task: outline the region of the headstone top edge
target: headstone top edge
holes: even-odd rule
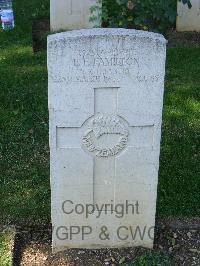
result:
[[[94,28],[92,29],[87,29],[75,30],[58,33],[52,34],[48,36],[48,43],[49,43],[56,40],[58,41],[64,39],[69,39],[85,37],[108,36],[122,36],[142,38],[148,38],[162,43],[166,45],[167,41],[163,35],[158,33],[151,32],[139,30],[130,29],[118,28]]]

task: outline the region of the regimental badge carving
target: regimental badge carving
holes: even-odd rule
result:
[[[91,153],[95,156],[100,157],[107,157],[114,156],[118,154],[126,147],[128,139],[129,132],[128,127],[125,122],[122,118],[116,115],[102,114],[96,114],[91,120],[88,125],[88,129],[83,136],[82,141],[83,146]]]

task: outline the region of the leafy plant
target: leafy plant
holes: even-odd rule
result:
[[[11,247],[11,243],[10,243],[13,237],[12,232],[6,232],[2,233],[1,231],[0,236],[0,265],[3,266],[11,266],[12,264]]]
[[[134,261],[127,264],[123,264],[123,266],[172,266],[173,264],[173,263],[169,256],[166,254],[162,252],[148,252],[143,255],[139,257],[137,257]]]
[[[113,27],[134,28],[138,29],[149,30],[157,32],[164,32],[169,29],[173,27],[175,22],[177,13],[176,10],[176,0],[142,0],[144,1],[138,0],[99,0],[97,5],[94,5],[91,9],[92,16],[91,20],[97,19],[94,13],[98,10],[102,10],[99,13],[102,18],[102,27]],[[190,0],[178,0],[183,2],[183,4],[187,4],[190,9],[192,7]]]
[[[96,27],[102,26],[101,25],[101,21],[103,20],[101,19],[106,20],[108,19],[107,12],[107,8],[106,10],[102,4],[102,0],[97,0],[95,5],[91,6],[90,9],[91,14],[90,18],[90,22],[96,22],[95,28]]]

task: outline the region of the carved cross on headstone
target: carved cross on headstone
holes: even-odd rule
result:
[[[134,131],[137,130],[143,131],[147,130],[147,136],[149,131],[153,129],[153,125],[130,125],[118,112],[118,88],[103,87],[105,88],[94,88],[94,115],[85,121],[81,127],[77,127],[63,128],[65,133],[59,135],[62,135],[62,140],[58,137],[58,147],[66,149],[70,149],[74,148],[79,149],[83,149],[93,160],[93,192],[91,193],[93,196],[93,204],[103,204],[111,202],[115,202],[115,181],[117,173],[116,172],[116,156],[123,156],[124,149],[136,149],[137,144],[134,139]],[[66,143],[65,138],[71,140]],[[105,197],[101,197],[103,193]],[[151,140],[149,143],[151,147]]]

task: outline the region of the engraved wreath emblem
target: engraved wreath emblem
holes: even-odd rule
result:
[[[128,137],[129,133],[127,128],[125,124],[117,115],[100,114],[94,117],[90,123],[88,129],[85,133],[82,139],[82,143],[85,148],[96,156],[99,157],[105,157],[114,156],[116,155],[125,148],[128,140]],[[98,139],[99,139],[105,135],[115,135],[119,135],[118,141],[111,147],[106,147],[106,145],[99,145],[98,143]]]

